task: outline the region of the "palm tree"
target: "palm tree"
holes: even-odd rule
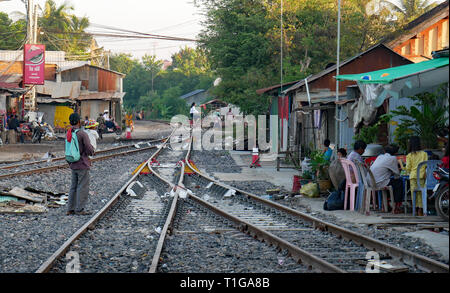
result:
[[[67,31],[69,29],[71,21],[71,13],[69,13],[75,9],[66,2],[57,7],[55,2],[52,0],[46,0],[45,7],[43,13],[40,20],[41,22],[41,26],[45,27],[45,28],[63,32]]]
[[[400,23],[404,24],[408,23],[438,5],[438,1],[432,0],[399,0],[395,1],[391,0],[382,0],[382,3],[386,4],[394,13]]]
[[[85,33],[85,29],[89,28],[90,23],[88,17],[78,17],[74,15],[71,15],[68,31],[74,33],[69,39],[71,39],[70,49],[73,53],[77,53],[84,52],[91,42],[92,36]]]

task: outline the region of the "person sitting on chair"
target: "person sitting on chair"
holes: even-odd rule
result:
[[[400,171],[398,167],[398,162],[396,157],[394,156],[398,150],[398,146],[389,145],[384,148],[385,152],[384,154],[380,154],[375,160],[371,166],[370,169],[373,174],[375,180],[376,186],[372,187],[383,188],[387,186],[392,186],[394,195],[395,206],[394,213],[400,213],[401,211],[400,207],[402,203],[404,197],[403,190],[403,185],[402,181],[399,177],[400,175]]]

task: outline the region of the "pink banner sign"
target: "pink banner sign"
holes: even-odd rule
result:
[[[45,78],[45,45],[25,44],[24,51],[24,64],[23,77],[24,85],[43,85]]]

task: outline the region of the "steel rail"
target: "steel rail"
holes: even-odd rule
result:
[[[156,273],[157,268],[161,255],[168,232],[172,230],[173,222],[176,214],[176,210],[178,202],[179,196],[178,191],[176,193],[177,188],[185,189],[183,184],[184,172],[184,168],[185,166],[183,162],[181,164],[181,171],[179,179],[177,185],[174,184],[165,179],[152,169],[151,165],[148,166],[151,172],[161,180],[168,184],[172,189],[172,190],[176,192],[174,196],[172,202],[170,209],[163,228],[160,233],[160,237],[157,244],[149,271],[149,273]],[[158,152],[154,154],[155,158],[157,156],[162,148]]]
[[[28,170],[16,172],[14,173],[4,174],[0,175],[0,179],[10,178],[11,177],[28,175],[36,173],[40,173],[49,172],[64,168],[68,168],[70,164],[66,163],[63,163],[65,164],[62,164],[46,167]],[[146,147],[138,149],[112,154],[107,155],[98,157],[94,157],[89,160],[92,162],[94,162],[103,160],[123,155],[127,155],[152,149],[156,148],[156,146],[148,146],[150,147]]]
[[[84,234],[88,229],[93,229],[95,225],[114,205],[119,199],[122,194],[131,183],[136,180],[142,170],[152,161],[153,154],[138,170],[116,193],[105,205],[101,210],[100,210],[89,220],[81,227],[54,252],[34,273],[45,273],[49,272],[56,260],[64,254],[74,242]],[[164,143],[166,143],[169,138],[175,131],[174,129],[172,133]],[[155,146],[151,147],[155,149]]]
[[[445,264],[419,254],[392,245],[336,225],[311,216],[296,210],[262,198],[256,195],[228,185],[218,181],[202,173],[195,170],[190,164],[188,159],[186,159],[186,163],[190,169],[198,175],[217,185],[221,186],[227,189],[232,189],[247,197],[259,202],[295,216],[312,223],[313,227],[320,230],[330,232],[348,241],[352,241],[368,249],[380,252],[383,252],[390,256],[396,257],[406,264],[417,267],[427,272],[448,273],[449,271],[449,266]],[[189,148],[193,147],[191,144]]]
[[[1,170],[6,169],[11,169],[29,165],[44,163],[58,161],[65,160],[65,159],[66,158],[64,156],[53,158],[49,160],[42,160],[30,162],[19,164],[4,166],[0,167]],[[133,145],[128,145],[124,146],[120,146],[102,150],[97,151],[96,154],[100,154],[112,151],[129,148],[135,146]],[[168,137],[156,140],[152,140],[144,143],[152,143],[165,140]]]
[[[252,235],[255,238],[261,241],[277,246],[277,248],[287,250],[294,260],[299,263],[304,263],[321,271],[321,272],[334,273],[345,273],[347,272],[334,265],[322,259],[279,237],[265,230],[255,226],[212,205],[189,192],[189,197],[195,201],[221,216],[226,218],[235,223],[235,224],[241,232]],[[218,185],[228,189],[238,190],[234,188],[220,183],[215,180],[199,172],[190,164],[189,160],[192,148],[192,140],[191,140],[185,160],[188,167],[195,173]]]

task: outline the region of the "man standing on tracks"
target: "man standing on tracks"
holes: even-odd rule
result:
[[[75,214],[82,215],[88,215],[92,213],[87,211],[86,212],[85,207],[87,203],[89,192],[89,182],[90,180],[89,171],[91,164],[89,157],[90,156],[94,155],[94,149],[90,142],[88,134],[81,129],[80,117],[78,113],[72,113],[69,118],[72,128],[68,131],[66,140],[70,142],[73,133],[77,130],[76,135],[78,142],[80,157],[78,161],[69,164],[71,171],[71,185],[69,193],[67,216]]]

